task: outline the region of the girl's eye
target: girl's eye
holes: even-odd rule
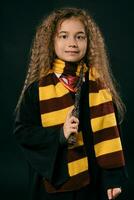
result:
[[[79,36],[75,37],[79,40],[83,40],[87,37],[85,36],[77,35]]]
[[[66,39],[68,37],[65,35],[63,35],[62,38]]]
[[[67,35],[61,35],[58,37],[65,39],[67,38]]]

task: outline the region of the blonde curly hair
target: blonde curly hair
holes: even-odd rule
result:
[[[117,85],[116,81],[113,76],[109,65],[109,61],[106,48],[105,42],[101,32],[99,28],[89,13],[85,10],[77,8],[62,8],[54,11],[46,18],[46,17],[42,20],[40,25],[37,28],[36,34],[31,47],[30,54],[30,60],[27,74],[22,91],[17,104],[16,111],[19,107],[26,89],[34,82],[39,80],[43,77],[47,75],[49,71],[56,56],[54,50],[54,38],[56,31],[58,25],[65,20],[74,17],[79,19],[84,25],[87,34],[87,38],[88,42],[87,51],[85,57],[87,65],[91,70],[93,66],[98,72],[100,76],[99,78],[103,84],[110,89],[113,98],[113,102],[114,102],[121,120],[122,122],[125,110],[125,106],[121,99],[118,91],[117,90]]]

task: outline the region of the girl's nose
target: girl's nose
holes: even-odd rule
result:
[[[68,46],[71,47],[77,47],[77,45],[78,47],[77,42],[75,38],[70,38],[68,42]]]
[[[70,44],[69,47],[76,47],[78,46],[74,44]]]

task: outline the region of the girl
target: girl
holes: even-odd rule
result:
[[[103,37],[97,25],[88,13],[82,9],[72,8],[64,8],[55,11],[42,21],[41,25],[37,29],[36,35],[31,50],[31,55],[28,72],[22,92],[16,108],[16,114],[14,128],[14,134],[29,164],[30,179],[30,198],[33,199],[59,200],[64,199],[64,200],[101,199],[115,199],[122,191],[122,184],[126,179],[124,168],[125,164],[121,141],[119,131],[119,126],[116,118],[117,112],[121,120],[123,119],[124,109],[123,103],[116,90],[112,75],[110,70]]]

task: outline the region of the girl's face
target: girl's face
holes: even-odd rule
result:
[[[65,61],[76,62],[81,60],[85,55],[87,48],[87,37],[83,23],[77,18],[72,18],[64,20],[61,24],[59,24],[57,28],[57,32],[54,41],[54,46],[55,52],[58,58],[63,60]]]

